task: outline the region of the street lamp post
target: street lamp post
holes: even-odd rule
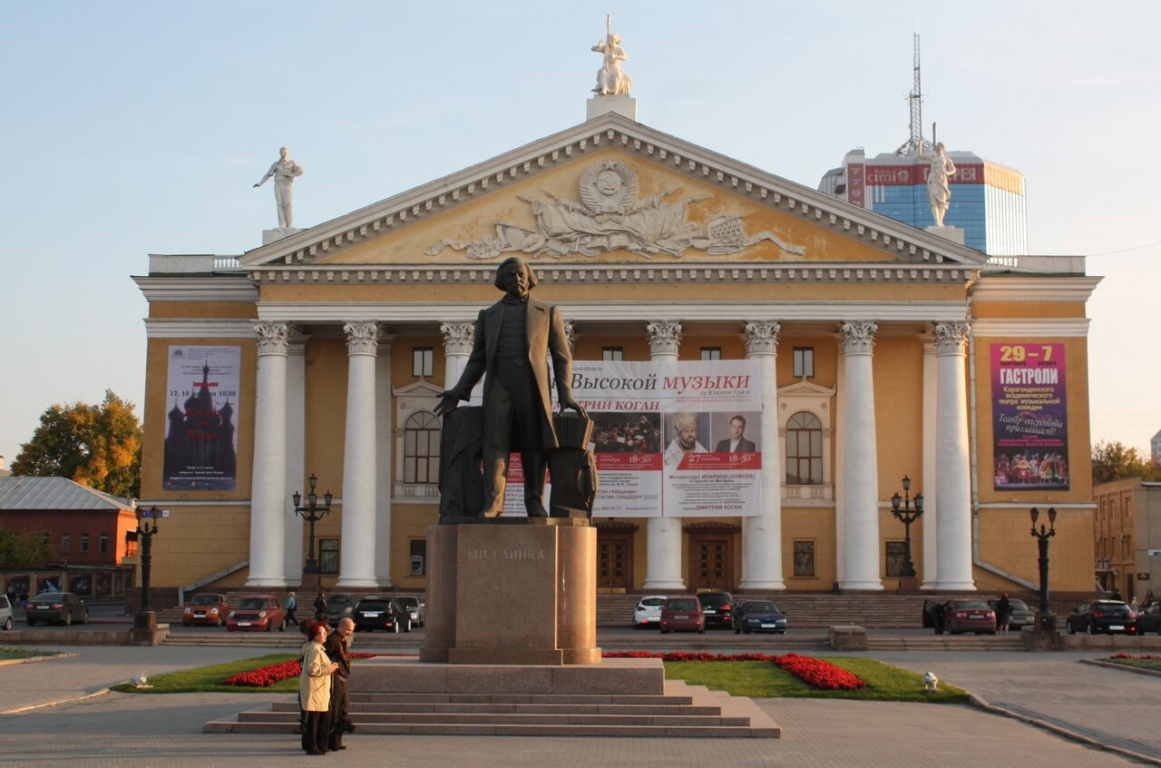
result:
[[[140,558],[142,574],[142,594],[140,608],[140,613],[146,613],[150,611],[150,581],[152,557],[151,552],[151,542],[153,537],[158,531],[158,520],[161,516],[161,511],[154,506],[147,510],[139,510],[139,518],[136,532],[140,548]]]
[[[1034,507],[1030,510],[1030,514],[1032,525],[1030,534],[1038,539],[1040,590],[1039,588],[1040,612],[1038,626],[1039,632],[1049,632],[1056,633],[1055,616],[1049,609],[1048,595],[1049,573],[1049,539],[1056,534],[1054,524],[1057,514],[1055,507],[1048,509],[1049,527],[1041,523],[1038,531],[1037,522],[1040,514],[1038,509]]]
[[[303,575],[316,575],[320,573],[319,565],[315,553],[315,524],[329,513],[333,497],[329,490],[323,495],[323,505],[318,505],[318,497],[316,493],[317,477],[312,473],[309,479],[309,492],[306,499],[307,504],[303,507],[301,494],[296,491],[292,496],[296,514],[302,517],[309,525],[309,541],[308,556],[303,569]]]
[[[896,492],[891,499],[893,516],[904,524],[905,528],[904,555],[905,560],[901,577],[913,580],[917,575],[912,558],[910,525],[923,515],[923,496],[921,492],[912,499],[909,495],[911,481],[907,475],[902,480],[904,491],[903,498]]]

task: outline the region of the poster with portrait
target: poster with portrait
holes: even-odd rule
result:
[[[164,451],[163,481],[165,490],[233,490],[236,484],[238,439],[237,430],[241,353],[241,346],[185,346],[171,345],[168,349],[167,403],[167,428]]]
[[[1068,454],[1065,349],[1062,343],[1026,343],[994,343],[990,345],[993,409],[994,489],[1007,491],[1040,490],[1068,490],[1070,484]]]

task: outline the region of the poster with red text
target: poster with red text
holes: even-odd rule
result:
[[[994,489],[999,490],[1068,490],[1070,482],[1068,456],[1065,351],[1062,343],[992,343],[990,351],[992,378],[994,454]]]

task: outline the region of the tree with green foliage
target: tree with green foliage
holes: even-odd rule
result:
[[[63,477],[119,497],[135,497],[139,494],[142,433],[141,424],[133,410],[134,405],[107,389],[102,404],[92,405],[79,402],[69,405],[54,404],[42,414],[39,426],[28,443],[23,444],[11,468],[13,475]]]
[[[52,549],[47,540],[47,532],[43,530],[31,530],[23,531],[6,529],[0,525],[0,568],[22,568],[43,567],[53,554]]]
[[[1161,481],[1161,466],[1156,461],[1144,459],[1138,452],[1136,448],[1126,447],[1119,441],[1101,441],[1092,446],[1092,476],[1094,484],[1102,483],[1121,478],[1132,477],[1140,477],[1146,481]]]

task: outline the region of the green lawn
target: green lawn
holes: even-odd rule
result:
[[[969,696],[965,691],[941,682],[936,693],[925,693],[922,675],[867,658],[843,657],[827,657],[826,661],[854,673],[868,683],[868,688],[857,691],[827,691],[814,689],[770,662],[665,662],[666,678],[684,680],[689,683],[727,692],[734,695],[758,698],[799,697],[950,703],[966,702]]]
[[[131,693],[183,693],[206,692],[251,693],[293,693],[299,689],[299,677],[293,677],[269,687],[259,688],[220,685],[222,680],[232,675],[257,669],[261,667],[298,658],[298,654],[281,653],[181,671],[148,677],[147,682],[150,688],[138,689],[131,682],[111,687],[113,690]]]
[[[1152,654],[1148,654],[1151,658],[1132,657],[1126,658],[1120,658],[1112,657],[1103,659],[1103,661],[1116,664],[1137,668],[1157,671],[1161,671],[1161,658]]]
[[[54,656],[60,653],[56,651],[47,651],[18,647],[0,646],[0,660],[20,659],[44,656]]]

